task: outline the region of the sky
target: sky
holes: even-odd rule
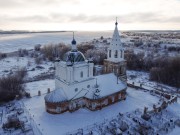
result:
[[[67,30],[90,31],[101,31],[110,30],[114,29],[115,18],[118,17],[118,26],[120,30],[180,30],[180,0],[0,0],[0,30],[30,30],[34,31],[43,30]]]

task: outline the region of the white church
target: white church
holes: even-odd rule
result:
[[[53,114],[57,114],[62,113],[67,111],[72,112],[81,108],[87,108],[93,111],[101,109],[106,106],[110,105],[117,102],[121,100],[126,100],[126,91],[127,87],[126,80],[126,62],[124,59],[124,51],[123,47],[121,43],[120,37],[117,26],[118,24],[116,20],[114,33],[112,39],[111,44],[108,50],[107,58],[104,62],[104,72],[105,74],[97,76],[93,76],[93,70],[94,64],[92,60],[87,60],[81,52],[77,48],[75,39],[73,33],[72,47],[71,51],[67,52],[64,57],[62,61],[55,62],[55,90],[45,96],[45,101],[46,111]]]

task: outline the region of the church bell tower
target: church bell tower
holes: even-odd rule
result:
[[[118,29],[118,24],[117,19],[116,17],[115,27],[111,42],[107,52],[107,59],[104,60],[104,73],[109,73],[114,72],[122,81],[126,81],[126,60],[124,58],[124,50],[123,46],[121,42],[121,40]]]

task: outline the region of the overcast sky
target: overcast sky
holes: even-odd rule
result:
[[[116,16],[118,17],[119,29],[124,30],[180,30],[180,0],[0,0],[0,29],[3,30],[67,30],[110,30],[114,29],[114,24]]]

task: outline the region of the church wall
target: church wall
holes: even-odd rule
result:
[[[61,78],[59,79],[66,80],[67,80],[67,77],[66,72],[67,74],[66,66],[63,65],[62,67],[62,65],[58,63],[57,65],[56,63],[56,69],[55,76],[57,76]]]
[[[75,97],[82,96],[84,95],[81,95],[86,93],[86,91],[90,91],[93,86],[94,88],[95,83],[95,79],[93,78],[89,78],[91,79],[78,83],[78,82],[71,84],[65,84],[65,83],[60,81],[57,79],[55,80],[56,88],[63,88],[63,89],[67,96],[68,94],[69,96],[68,95],[69,99],[73,98],[76,94],[78,94],[78,95]],[[79,94],[78,93],[80,92],[80,90],[82,94]]]
[[[94,63],[89,63],[89,70],[88,68],[89,73],[89,77],[93,77],[93,71]]]
[[[46,107],[46,111],[53,114],[57,114],[62,113],[68,111],[72,112],[85,107],[92,111],[94,111],[102,109],[102,108],[113,104],[121,100],[125,100],[126,98],[126,89],[123,90],[108,96],[102,98],[96,99],[89,99],[85,97],[80,98],[70,101],[63,102],[57,103],[51,103],[45,102]]]
[[[104,61],[104,73],[110,73],[114,72],[116,75],[120,76],[125,75],[125,79],[126,77],[126,61],[119,62],[115,63],[116,62],[108,61],[107,59],[105,60]]]
[[[85,96],[83,95],[89,91],[91,91],[92,87],[94,87],[95,83],[95,79],[91,79],[83,82],[77,83],[76,83],[72,85],[67,85],[69,86],[64,87],[64,91],[68,96],[69,94],[69,98],[71,96],[72,99],[75,95],[77,95],[76,98],[78,97]],[[82,93],[79,93],[80,92]]]
[[[78,67],[74,67],[74,81],[80,81],[88,79],[88,65],[84,65],[86,66]]]

